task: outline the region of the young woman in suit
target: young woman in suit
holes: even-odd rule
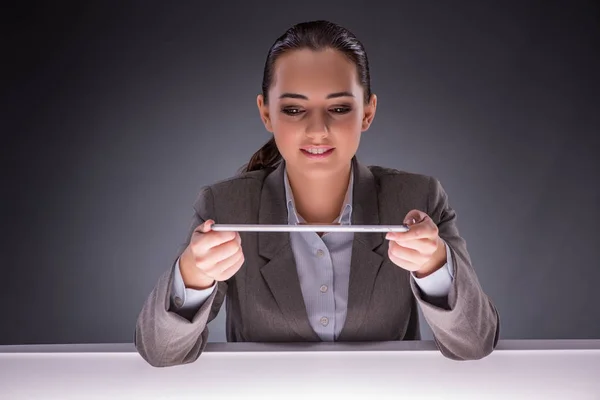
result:
[[[349,30],[325,20],[297,24],[278,38],[269,51],[264,70],[262,92],[256,99],[261,120],[273,136],[252,158],[240,175],[203,187],[195,203],[193,218],[185,241],[171,267],[161,277],[142,308],[136,325],[135,344],[141,356],[153,366],[169,366],[193,362],[200,356],[208,341],[207,323],[215,318],[226,296],[226,332],[228,341],[272,342],[327,341],[383,341],[420,339],[418,313],[420,306],[443,355],[456,360],[479,359],[492,352],[498,340],[499,320],[497,311],[480,286],[470,260],[465,241],[460,236],[455,222],[456,216],[439,181],[428,176],[359,163],[355,155],[362,133],[370,127],[376,112],[377,97],[371,92],[368,59],[362,44]],[[215,221],[225,224],[255,223],[260,224],[409,224],[410,230],[402,233],[228,232],[210,230]]]

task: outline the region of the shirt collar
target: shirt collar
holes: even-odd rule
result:
[[[354,182],[353,165],[350,172],[350,181],[346,193],[343,205],[339,215],[333,223],[338,223],[341,225],[351,225],[351,220],[353,196],[353,186]],[[286,201],[288,216],[288,225],[297,225],[306,222],[296,211],[292,190],[288,180],[287,171],[284,166],[284,181]]]

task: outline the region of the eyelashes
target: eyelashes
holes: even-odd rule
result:
[[[302,111],[296,108],[285,108],[281,110],[282,113],[289,116],[296,116],[301,114],[302,112]]]
[[[282,113],[289,116],[299,116],[306,112],[306,111],[300,108],[294,107],[286,107],[281,110]],[[333,107],[329,109],[330,112],[337,115],[341,115],[349,113],[352,109],[351,107],[345,106],[341,106],[337,107]]]

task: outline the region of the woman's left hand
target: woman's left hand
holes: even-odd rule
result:
[[[404,219],[404,224],[409,225],[410,229],[406,232],[390,232],[386,234],[386,239],[390,240],[388,254],[391,261],[398,266],[414,273],[417,278],[422,278],[440,269],[447,261],[445,245],[442,239],[438,236],[439,231],[437,226],[427,214],[418,210],[411,210]]]

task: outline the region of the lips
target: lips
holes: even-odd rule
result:
[[[308,145],[310,146],[305,146],[301,147],[301,150],[306,153],[315,155],[324,154],[330,152],[334,149],[332,146],[322,145]]]
[[[330,153],[335,149],[331,148],[327,148],[329,149],[302,149],[302,151],[308,154],[313,155],[321,155]]]
[[[301,153],[310,159],[323,159],[327,158],[334,152],[335,148],[331,147],[326,147],[307,147],[301,149]]]

